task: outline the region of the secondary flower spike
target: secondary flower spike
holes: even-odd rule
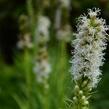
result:
[[[108,34],[105,32],[109,29],[104,19],[98,17],[100,14],[100,9],[98,9],[94,8],[94,9],[91,10],[91,9],[88,10],[88,14],[86,15],[81,15],[78,19],[77,29],[77,33],[75,33],[76,39],[74,40],[73,41],[74,52],[72,53],[74,54],[71,61],[72,64],[71,71],[72,74],[75,82],[78,84],[86,80],[87,82],[87,86],[92,89],[92,88],[96,87],[98,82],[99,82],[101,78],[100,78],[102,74],[101,73],[100,66],[102,66],[104,61],[104,51],[106,48],[106,43]]]

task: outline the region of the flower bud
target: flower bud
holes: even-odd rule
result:
[[[83,95],[83,91],[81,89],[79,92],[79,95]]]
[[[85,80],[82,85],[82,87],[86,86],[88,81],[86,80]]]
[[[77,97],[75,95],[73,98],[74,103],[75,102],[77,101]]]
[[[86,100],[84,103],[84,105],[88,105],[90,103]]]
[[[79,86],[77,84],[74,89],[76,90],[74,91],[79,91]]]
[[[82,96],[81,100],[84,101],[86,100],[86,97],[84,96]]]

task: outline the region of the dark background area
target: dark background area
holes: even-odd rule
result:
[[[1,53],[4,58],[5,62],[11,64],[13,63],[13,58],[12,60],[14,49],[15,51],[16,45],[17,40],[18,42],[19,27],[18,23],[19,15],[25,10],[24,6],[25,8],[25,0],[0,0],[0,49]]]

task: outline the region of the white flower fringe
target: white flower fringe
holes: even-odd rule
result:
[[[89,80],[89,84],[88,84],[90,88],[93,88],[97,86],[97,84],[100,80],[101,73],[100,66],[104,65],[103,64],[104,58],[103,59],[104,53],[103,51],[106,49],[106,40],[107,35],[106,31],[109,29],[104,19],[98,17],[98,16],[100,13],[100,9],[98,9],[94,8],[93,10],[89,9],[88,11],[88,15],[81,15],[78,19],[77,29],[77,33],[75,34],[76,38],[73,42],[74,50],[73,54],[74,54],[71,61],[72,65],[71,71],[74,78],[74,82],[75,80],[76,82],[83,78],[87,78]]]

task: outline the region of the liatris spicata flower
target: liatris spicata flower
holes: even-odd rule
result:
[[[106,31],[109,29],[104,19],[98,17],[98,16],[100,13],[100,9],[96,9],[96,8],[92,10],[90,8],[88,11],[88,15],[83,15],[79,17],[77,27],[77,33],[75,34],[76,38],[73,42],[74,48],[74,53],[73,51],[74,56],[72,58],[72,62],[71,60],[72,66],[71,70],[73,77],[73,78],[76,84],[75,89],[75,95],[74,100],[79,107],[78,109],[83,109],[85,106],[86,108],[84,109],[87,109],[88,103],[87,99],[88,99],[90,91],[97,86],[97,85],[101,78],[101,73],[100,66],[102,66],[104,61],[103,55],[104,57],[104,51],[106,48],[106,43],[107,35]]]
[[[28,16],[24,15],[21,15],[19,21],[20,29],[19,27],[20,31],[19,40],[17,44],[17,47],[20,49],[25,49],[26,48],[31,49],[33,46],[31,38],[30,28],[30,24]]]
[[[37,49],[37,54],[36,59],[33,70],[36,75],[36,79],[38,83],[44,84],[45,87],[48,87],[47,81],[49,77],[49,73],[51,72],[51,66],[49,62],[48,54],[46,45],[49,40],[49,34],[50,20],[49,21],[48,17],[43,16],[39,16],[38,19],[36,30],[36,40],[38,51]]]
[[[51,71],[51,66],[49,62],[47,49],[48,48],[45,47],[41,48],[38,52],[38,56],[37,56],[33,70],[36,75],[36,79],[38,83],[43,83],[41,84],[47,85],[45,84],[48,78],[49,78],[49,74]]]

